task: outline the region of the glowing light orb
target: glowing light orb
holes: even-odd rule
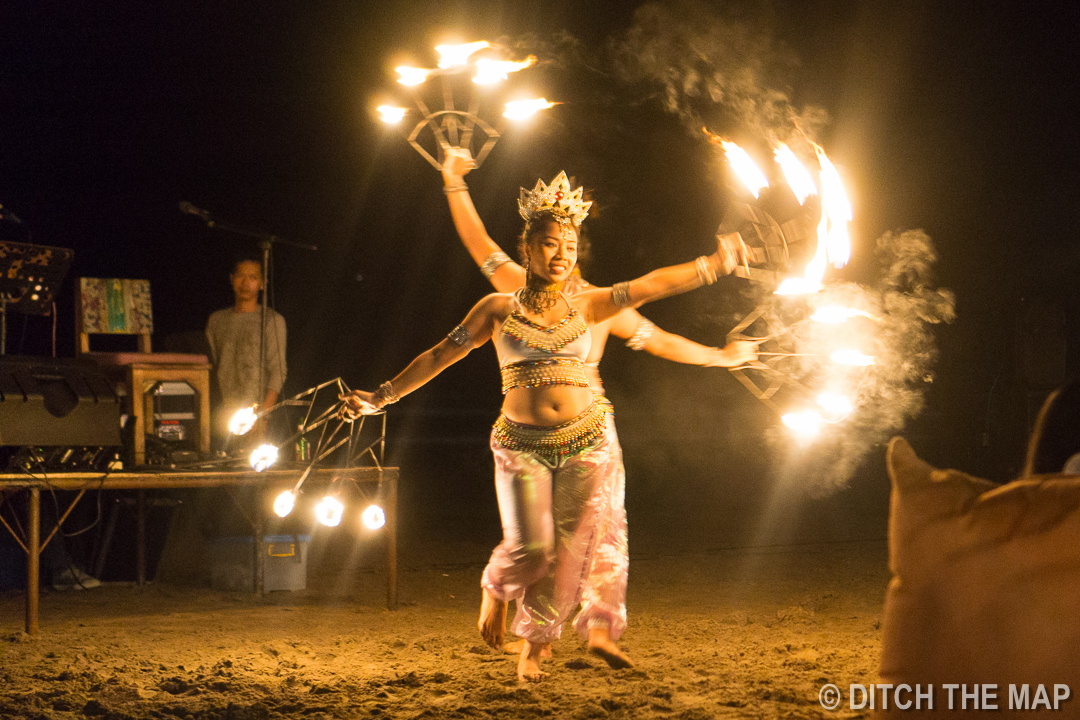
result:
[[[361,515],[361,519],[364,526],[371,530],[377,530],[385,525],[385,514],[382,508],[373,504],[366,508]]]
[[[250,431],[259,418],[256,411],[257,405],[253,405],[250,407],[244,408],[236,412],[229,421],[229,429],[232,434],[237,435],[243,435]]]
[[[264,444],[257,447],[252,453],[250,457],[250,464],[253,470],[257,472],[261,472],[273,465],[276,461],[278,457],[278,447],[268,444]]]
[[[335,527],[340,524],[344,510],[344,505],[337,498],[328,495],[321,500],[315,507],[315,512],[317,520],[325,526],[331,527]]]
[[[504,117],[513,120],[522,120],[530,117],[540,110],[552,107],[557,103],[547,101],[544,97],[534,99],[522,100],[506,102]]]
[[[821,415],[815,411],[810,410],[788,413],[781,417],[782,422],[795,433],[800,440],[808,440],[812,439],[818,435],[820,431],[824,421]]]
[[[407,108],[383,105],[377,108],[383,122],[389,124],[395,124],[401,122],[407,112]]]
[[[290,491],[284,491],[276,497],[273,506],[274,512],[279,517],[285,517],[291,513],[295,506],[296,495]]]
[[[854,366],[869,366],[875,364],[875,358],[864,354],[854,349],[843,349],[832,352],[830,359],[837,363]]]

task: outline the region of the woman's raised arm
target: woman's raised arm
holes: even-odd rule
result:
[[[445,192],[455,227],[461,240],[473,259],[498,292],[511,292],[523,286],[526,278],[525,270],[505,254],[489,235],[472,202],[464,177],[473,167],[471,155],[467,149],[451,148],[446,151],[442,172]]]

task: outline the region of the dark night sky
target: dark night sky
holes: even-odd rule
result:
[[[456,241],[434,169],[371,118],[371,107],[395,90],[391,69],[399,61],[430,66],[437,41],[569,33],[580,40],[584,55],[597,57],[633,23],[633,2],[219,2],[6,3],[0,14],[0,203],[23,218],[24,226],[0,226],[0,238],[40,243],[75,248],[71,276],[146,277],[152,282],[158,348],[173,334],[201,330],[210,311],[231,302],[226,277],[230,256],[250,243],[209,229],[176,208],[185,199],[226,219],[320,246],[317,253],[285,247],[274,250],[274,302],[289,322],[290,393],[340,374],[355,386],[374,386],[444,335],[487,288]],[[738,9],[740,19],[788,49],[782,87],[796,105],[822,105],[832,119],[819,138],[848,180],[855,207],[856,258],[845,277],[860,280],[870,272],[869,247],[887,229],[924,228],[939,248],[939,282],[957,292],[958,321],[938,333],[942,354],[928,409],[910,428],[932,460],[977,471],[1006,473],[1016,457],[995,457],[980,444],[984,431],[1007,435],[1006,414],[1023,412],[1024,370],[1014,361],[1020,316],[1038,300],[1062,311],[1069,345],[1078,341],[1077,244],[1076,51],[1080,12],[1072,3],[923,2],[772,2]],[[506,246],[517,227],[516,188],[564,168],[591,186],[604,212],[593,223],[594,280],[607,283],[701,253],[720,219],[719,157],[701,139],[692,137],[640,87],[624,87],[570,65],[538,72],[542,94],[568,101],[528,128],[511,128],[470,184],[491,233]],[[647,477],[671,458],[631,441],[669,438],[673,410],[656,409],[681,394],[676,416],[703,421],[678,426],[678,441],[709,457],[680,469],[690,478],[714,466],[747,465],[769,417],[732,379],[635,355],[612,345],[604,373],[620,413],[631,478],[638,472],[640,499],[665,482]],[[483,431],[497,412],[496,367],[491,351],[483,348],[399,407],[397,455],[482,455]],[[688,294],[646,310],[659,324],[713,345],[726,329],[702,315],[702,299]],[[15,351],[48,353],[48,320],[12,315],[8,344]],[[60,299],[59,354],[73,353],[70,279]],[[753,482],[734,480],[723,492],[741,492]]]

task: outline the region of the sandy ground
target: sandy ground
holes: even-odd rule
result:
[[[871,682],[879,660],[881,603],[888,578],[885,543],[872,541],[632,558],[629,597],[630,626],[621,643],[637,666],[615,672],[587,652],[577,636],[565,635],[546,665],[552,676],[538,686],[517,683],[514,658],[489,651],[476,633],[479,563],[402,568],[399,610],[385,610],[385,584],[378,568],[359,572],[347,587],[312,571],[307,591],[271,593],[263,597],[158,583],[142,587],[116,585],[76,592],[42,591],[40,636],[22,634],[23,594],[10,592],[0,598],[0,717],[7,718],[399,718],[667,718],[854,717],[821,709],[817,693],[823,683]]]

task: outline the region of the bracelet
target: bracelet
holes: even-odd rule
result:
[[[631,301],[629,291],[629,282],[621,282],[612,285],[611,299],[614,304],[619,307],[625,307],[631,305]]]
[[[458,182],[452,185],[444,185],[443,189],[444,193],[448,195],[454,193],[468,191],[468,187],[464,180],[459,180]]]
[[[504,252],[500,250],[495,250],[486,257],[481,265],[481,271],[485,277],[490,279],[497,270],[503,265],[512,262],[512,259]]]
[[[694,262],[695,268],[698,278],[703,285],[710,285],[716,282],[717,277],[716,272],[709,261],[708,256],[700,256]]]
[[[380,385],[378,389],[375,393],[375,397],[379,403],[380,409],[386,406],[397,402],[400,398],[394,391],[391,381],[386,381]]]
[[[626,342],[626,346],[632,350],[637,351],[643,350],[648,341],[651,337],[656,327],[655,324],[646,318],[642,317],[632,337]]]

